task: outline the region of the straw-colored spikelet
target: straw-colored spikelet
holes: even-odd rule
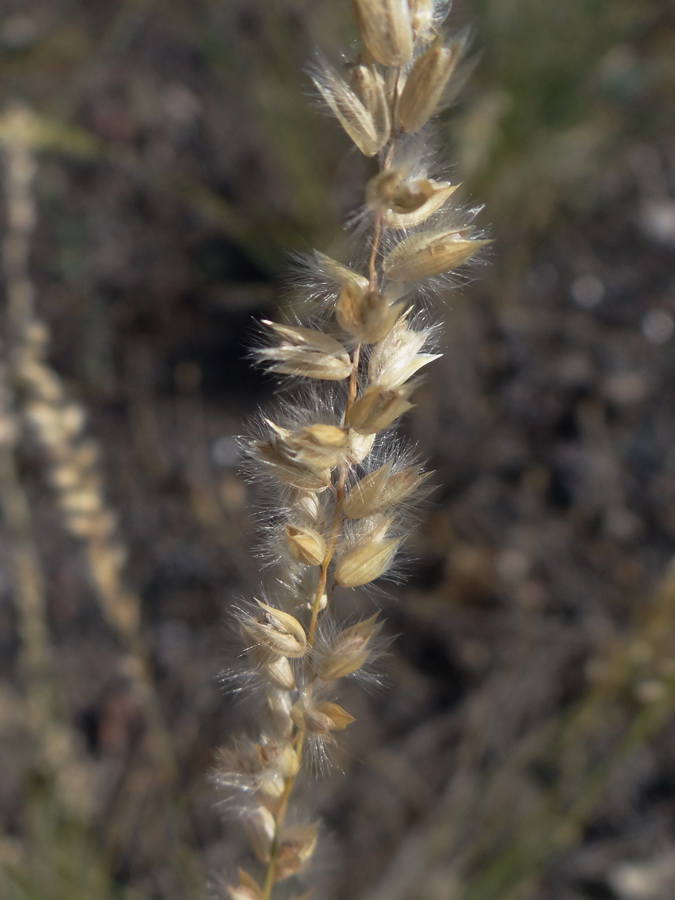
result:
[[[316,251],[304,267],[316,280],[306,286],[311,324],[264,322],[271,341],[255,354],[269,372],[303,381],[302,402],[285,390],[278,415],[262,421],[262,435],[246,444],[252,472],[265,478],[272,507],[270,551],[278,568],[273,595],[238,610],[238,623],[250,669],[243,680],[257,694],[257,734],[239,739],[233,748],[221,751],[216,780],[231,796],[259,869],[239,872],[226,889],[229,900],[271,900],[278,882],[304,875],[317,841],[317,823],[303,823],[296,810],[290,827],[286,817],[303,763],[314,751],[322,757],[355,718],[338,703],[340,679],[361,675],[382,650],[381,625],[376,616],[339,624],[332,611],[333,592],[366,586],[390,573],[404,539],[410,506],[424,494],[426,476],[390,429],[410,407],[421,369],[437,358],[434,348],[436,328],[414,306],[416,292],[448,283],[448,274],[469,261],[485,242],[449,203],[458,186],[427,170],[425,140],[429,120],[441,108],[463,47],[444,33],[444,3],[431,0],[353,0],[363,51],[342,73],[324,64],[313,72],[318,91],[348,137],[366,157],[377,157],[378,169],[364,189],[364,211],[356,218],[370,228],[354,259],[367,258],[364,265],[342,263]],[[299,897],[300,885],[291,884],[282,895]]]

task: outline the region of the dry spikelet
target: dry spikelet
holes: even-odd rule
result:
[[[321,470],[315,470],[301,464],[291,461],[282,454],[274,443],[270,442],[255,441],[250,444],[251,455],[261,463],[270,473],[274,477],[284,484],[306,491],[319,492],[324,490],[331,484],[331,472],[329,468]]]
[[[381,500],[392,471],[393,460],[390,460],[379,468],[362,479],[352,487],[343,504],[343,512],[349,518],[354,519],[372,515],[380,512]]]
[[[291,711],[291,717],[298,728],[305,730],[329,743],[335,742],[330,732],[343,730],[356,719],[338,704],[326,701],[315,704],[310,697],[297,701]]]
[[[314,74],[315,85],[347,134],[366,157],[374,156],[382,147],[387,138],[383,133],[379,133],[372,113],[342,78],[326,66],[321,71]]]
[[[393,281],[410,282],[420,280],[452,270],[467,262],[480,248],[490,242],[485,240],[469,239],[467,235],[467,228],[447,231],[414,234],[397,244],[386,256],[383,262],[383,270],[386,276]]]
[[[440,39],[416,59],[409,73],[399,100],[397,111],[398,122],[403,131],[413,133],[419,131],[433,115],[455,68],[460,55],[460,45],[455,43],[445,47]]]
[[[242,820],[242,825],[248,841],[257,858],[262,862],[268,862],[271,847],[274,839],[276,826],[274,817],[270,810],[263,806],[259,806],[245,811]]]
[[[318,677],[327,681],[338,679],[353,674],[364,665],[369,655],[369,643],[379,628],[377,614],[343,630],[332,643],[330,647],[317,663],[316,670]]]
[[[276,880],[280,881],[301,871],[311,857],[316,846],[318,831],[318,824],[292,826],[284,830],[279,843],[278,853],[274,871]]]
[[[269,694],[267,701],[267,711],[269,718],[270,727],[275,733],[281,737],[290,738],[292,734],[292,728],[293,724],[291,716],[292,703],[288,692],[282,691],[276,691]]]
[[[272,741],[257,746],[258,754],[262,764],[266,766],[271,766],[281,774],[285,779],[294,777],[298,773],[300,766],[300,761],[297,752],[293,746],[284,742],[281,743]]]
[[[349,432],[348,461],[352,464],[359,464],[366,458],[371,451],[375,441],[376,434],[362,434],[350,428]]]
[[[350,67],[350,85],[370,114],[373,122],[377,142],[381,148],[389,139],[391,131],[391,121],[388,98],[386,93],[384,79],[376,67],[372,65],[357,64]]]
[[[400,539],[390,539],[375,541],[370,540],[361,544],[345,554],[337,563],[334,573],[336,583],[347,588],[354,588],[371,582],[378,578],[386,572],[392,561],[400,544]]]
[[[315,260],[319,267],[329,279],[340,285],[345,285],[349,283],[353,283],[363,291],[367,290],[369,286],[369,279],[353,269],[316,250],[313,255]]]
[[[370,344],[379,342],[387,335],[402,312],[404,307],[402,303],[390,304],[385,295],[378,291],[362,290],[353,283],[348,283],[341,289],[336,306],[336,318],[339,326],[363,343]]]
[[[322,536],[316,531],[310,528],[287,523],[284,528],[287,545],[292,558],[299,562],[312,566],[318,566],[322,564],[326,554],[326,543]]]
[[[290,462],[297,463],[312,469],[320,470],[337,465],[344,457],[348,437],[346,429],[327,424],[318,423],[314,425],[305,427],[293,433],[289,432],[279,440],[279,447]]]
[[[409,4],[413,31],[416,43],[423,44],[430,42],[436,36],[435,5],[434,0],[408,0]]]
[[[325,737],[329,736],[332,729],[332,721],[328,715],[319,711],[313,706],[307,704],[301,700],[294,705],[291,711],[291,718],[298,729],[307,731],[317,736]]]
[[[366,390],[352,408],[349,421],[351,428],[362,434],[372,434],[382,431],[390,425],[398,418],[414,406],[407,399],[412,389],[410,386],[387,389],[375,384]]]
[[[420,352],[428,341],[431,333],[430,329],[412,330],[402,317],[373,351],[369,364],[369,373],[372,381],[384,389],[395,389],[406,383],[421,368],[440,357],[440,355]]]
[[[420,473],[415,467],[409,467],[392,474],[393,461],[391,460],[353,485],[343,504],[343,510],[347,518],[354,519],[378,515],[402,502],[419,489],[420,485],[429,477],[429,473]]]
[[[333,338],[315,329],[289,326],[264,321],[281,339],[279,346],[258,351],[259,358],[270,363],[268,370],[274,373],[308,377],[323,380],[342,380],[350,375],[352,367],[351,361],[342,344]]]
[[[306,649],[306,634],[300,622],[290,614],[274,608],[257,599],[258,605],[261,611],[256,617],[252,616],[245,618],[244,625],[247,632],[264,647],[270,651],[284,657],[291,658],[298,658],[304,656]]]
[[[411,17],[407,0],[353,0],[360,33],[367,48],[376,60],[386,66],[399,66],[411,61],[413,50],[413,37]]]
[[[342,707],[338,704],[333,702],[325,701],[317,704],[317,711],[322,714],[328,717],[332,723],[331,730],[337,731],[345,729],[348,725],[357,720],[352,716]]]
[[[264,646],[254,645],[249,650],[249,654],[253,663],[255,670],[273,686],[288,691],[294,690],[296,686],[296,680],[288,658],[270,653]]]
[[[393,175],[387,179],[376,175],[369,184],[366,196],[368,206],[375,211],[381,211],[384,223],[390,228],[399,229],[413,228],[421,224],[443,207],[452,194],[457,190],[458,186],[426,178],[406,181],[400,172],[382,173],[382,175]]]
[[[238,884],[235,886],[228,886],[228,890],[229,900],[262,900],[263,897],[262,890],[256,881],[243,868],[238,868]]]

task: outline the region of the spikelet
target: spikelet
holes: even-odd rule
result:
[[[376,60],[386,66],[400,66],[410,61],[413,50],[413,35],[410,9],[406,0],[353,0],[358,24],[364,44]]]
[[[289,552],[296,561],[312,566],[317,566],[321,565],[326,554],[326,543],[322,536],[312,528],[295,525],[288,522],[285,526],[285,534]]]
[[[366,190],[366,204],[374,213],[381,212],[385,225],[395,229],[407,229],[415,227],[425,221],[444,206],[449,197],[457,190],[458,185],[426,178],[406,180],[403,171],[389,170],[378,174],[371,179]]]
[[[334,574],[336,582],[342,587],[351,588],[367,584],[375,580],[385,573],[394,557],[400,543],[399,539],[379,540],[366,539],[358,546],[346,553],[337,563]]]
[[[393,459],[359,481],[353,486],[343,504],[343,512],[348,519],[355,519],[377,515],[404,501],[418,489],[427,476],[412,467],[408,467],[398,472],[392,473]]]
[[[388,120],[386,131],[383,124],[376,119],[380,107],[378,102],[376,107],[369,109],[354,90],[336,73],[329,66],[325,66],[314,74],[314,81],[324,100],[347,134],[365,156],[374,156],[382,148],[388,137],[389,125]]]
[[[262,890],[253,877],[248,874],[245,870],[239,868],[237,873],[238,880],[236,885],[227,886],[227,895],[230,900],[262,900],[263,896]]]
[[[398,103],[397,112],[398,122],[403,131],[415,133],[423,127],[434,113],[446,87],[455,69],[460,53],[460,45],[456,43],[445,47],[440,39],[416,59],[408,75]]]
[[[400,242],[386,255],[382,265],[386,276],[393,281],[414,282],[455,269],[467,262],[487,241],[475,239],[469,236],[466,229],[454,229],[454,230],[413,234]]]
[[[428,169],[425,142],[429,122],[443,104],[463,48],[444,32],[442,5],[431,0],[352,0],[363,47],[356,60],[339,71],[322,62],[312,72],[320,96],[358,150],[366,157],[376,157],[379,169],[365,185],[362,212],[355,218],[361,234],[370,229],[348,264],[316,251],[303,262],[303,273],[310,277],[304,309],[308,320],[264,324],[272,341],[254,355],[268,371],[302,384],[301,392],[283,391],[282,415],[263,419],[263,434],[246,446],[253,473],[264,476],[267,496],[269,549],[276,566],[273,600],[239,608],[238,623],[256,702],[256,731],[220,753],[216,781],[224,790],[241,792],[242,828],[261,867],[260,877],[240,869],[226,890],[229,900],[277,900],[276,885],[302,873],[312,859],[317,839],[318,824],[286,819],[305,760],[322,762],[355,717],[338,702],[342,679],[368,672],[386,644],[379,619],[372,615],[347,624],[334,618],[334,592],[364,588],[391,575],[410,520],[409,507],[425,494],[427,477],[399,439],[392,437],[391,427],[411,406],[420,371],[435,360],[436,327],[415,310],[415,290],[468,262],[486,243],[450,204],[458,187]],[[301,899],[293,886],[279,892]]]
[[[364,665],[370,654],[370,646],[372,639],[379,629],[377,614],[341,631],[326,650],[316,666],[316,674],[321,680],[329,681],[341,678],[353,674]]]
[[[336,340],[314,329],[286,326],[266,321],[263,323],[268,325],[281,340],[277,347],[263,350],[258,352],[260,358],[270,363],[268,370],[276,373],[339,381],[348,377],[351,371],[351,361],[343,346]]]
[[[372,384],[355,403],[351,410],[350,425],[358,432],[365,435],[377,433],[387,428],[399,417],[412,408],[413,404],[409,402],[407,398],[412,390],[412,386],[393,388],[387,388],[377,384]]]
[[[307,648],[306,634],[301,624],[290,614],[270,606],[257,599],[261,612],[246,619],[244,625],[251,637],[258,641],[260,645],[276,655],[288,658],[298,658],[304,656]]]
[[[347,283],[340,292],[336,304],[336,318],[339,326],[362,343],[371,344],[381,341],[390,331],[404,308],[402,303],[389,303],[386,296],[379,291],[363,290],[353,283]]]

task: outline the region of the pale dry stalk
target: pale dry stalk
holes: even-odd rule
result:
[[[45,584],[35,540],[30,504],[19,473],[17,446],[21,429],[15,398],[17,359],[16,349],[32,319],[34,311],[34,291],[29,275],[29,246],[35,215],[31,188],[35,165],[31,149],[28,122],[23,109],[13,109],[8,117],[10,128],[2,147],[6,224],[2,246],[5,302],[3,358],[0,362],[0,507],[7,538],[7,550],[18,623],[20,664],[26,696],[29,726],[36,743],[40,763],[53,780],[64,809],[81,814],[86,791],[82,791],[83,769],[79,766],[69,732],[61,722],[54,690],[56,669],[50,640],[45,599]]]
[[[428,171],[428,123],[443,105],[463,44],[445,34],[446,3],[417,0],[354,0],[363,47],[357,59],[339,72],[324,62],[314,67],[314,82],[326,104],[358,149],[379,164],[366,187],[364,207],[357,220],[367,229],[366,252],[357,250],[349,266],[317,252],[306,261],[308,322],[266,323],[270,343],[256,354],[269,371],[301,381],[305,390],[291,401],[286,394],[277,417],[263,419],[262,435],[246,445],[254,473],[266,479],[276,498],[270,528],[270,551],[278,567],[272,594],[238,610],[238,621],[249,664],[241,676],[257,700],[254,733],[221,750],[217,779],[233,799],[252,850],[263,867],[259,878],[242,868],[225,889],[230,900],[270,900],[276,885],[307,870],[316,846],[318,824],[289,819],[289,802],[306,758],[323,759],[338,733],[355,720],[337,701],[340,679],[359,676],[375,659],[382,642],[377,615],[347,623],[336,621],[332,603],[335,590],[361,588],[390,573],[409,526],[410,507],[425,493],[425,475],[391,429],[409,408],[420,370],[438,357],[433,351],[436,326],[413,305],[415,292],[447,288],[449,273],[470,260],[483,244],[463,214],[447,203],[458,187]]]
[[[161,779],[167,784],[175,783],[177,772],[172,745],[158,702],[140,632],[140,598],[124,584],[123,569],[127,553],[118,532],[116,518],[105,498],[98,446],[86,433],[86,415],[82,406],[69,398],[61,377],[48,363],[49,333],[35,309],[35,290],[30,273],[30,239],[36,215],[32,186],[36,168],[34,145],[41,143],[39,122],[29,109],[18,106],[10,108],[0,120],[0,143],[4,149],[7,221],[3,250],[6,292],[7,377],[3,400],[3,428],[15,443],[27,431],[43,452],[48,476],[66,530],[77,540],[83,552],[94,592],[104,616],[125,647],[124,673],[134,686],[147,718],[148,737]],[[5,524],[12,533],[12,554],[15,561],[15,585],[21,613],[22,645],[28,669],[46,673],[45,691],[54,689],[53,663],[48,663],[49,641],[40,563],[33,542],[28,503],[15,471],[14,451],[4,440],[1,476]]]

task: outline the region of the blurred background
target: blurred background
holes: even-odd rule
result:
[[[341,252],[343,218],[358,205],[369,169],[314,101],[303,69],[317,46],[336,56],[355,36],[347,0],[3,0],[0,9],[0,130],[3,230],[29,246],[28,272],[36,294],[30,341],[17,349],[11,308],[23,275],[5,244],[2,345],[0,615],[0,896],[9,900],[180,900],[201,896],[246,855],[236,823],[220,816],[208,777],[216,747],[241,727],[241,710],[217,679],[233,650],[226,625],[228,606],[260,583],[250,492],[240,477],[236,436],[272,397],[275,383],[252,369],[246,356],[259,317],[277,313],[289,250]],[[442,306],[445,348],[404,427],[436,471],[437,489],[412,542],[407,582],[384,594],[386,628],[395,639],[380,694],[353,686],[345,706],[358,717],[339,751],[339,769],[311,786],[312,801],[325,821],[325,843],[312,879],[329,900],[662,900],[675,896],[675,264],[675,9],[668,0],[466,0],[453,6],[452,25],[471,26],[470,79],[440,128],[439,150],[495,241],[487,263]],[[22,233],[21,204],[34,206],[34,230]],[[21,165],[36,166],[31,186],[21,188]]]

